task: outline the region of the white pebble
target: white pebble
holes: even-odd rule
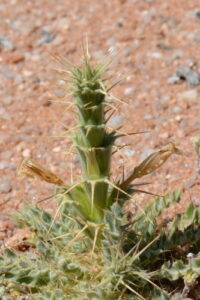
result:
[[[61,147],[57,146],[59,147],[55,147],[51,150],[54,152],[60,152],[61,151]]]
[[[134,92],[134,88],[132,87],[127,87],[129,88],[125,88],[124,93],[125,95],[129,95],[133,93]]]
[[[24,149],[22,153],[23,157],[26,157],[24,158],[29,157],[30,157],[31,153],[30,149]]]
[[[180,115],[177,115],[175,118],[176,121],[179,122],[183,119],[182,118]]]

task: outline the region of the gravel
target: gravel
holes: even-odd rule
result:
[[[197,90],[193,89],[192,90],[188,90],[179,94],[180,98],[187,100],[197,100],[198,95]]]
[[[113,117],[109,120],[108,125],[112,127],[117,127],[121,125],[125,118],[125,117],[121,115],[116,115],[118,116]]]
[[[125,88],[124,93],[125,95],[129,95],[133,93],[134,92],[134,88],[132,87],[127,87],[129,88]]]
[[[173,75],[169,77],[167,81],[168,81],[169,84],[175,84],[180,82],[180,77],[178,75],[174,74]]]
[[[0,184],[0,192],[4,193],[8,193],[11,192],[12,188],[12,184],[11,186],[10,181],[9,179],[3,179]]]
[[[198,7],[196,10],[195,8],[194,15],[195,17],[199,19],[200,19],[200,9]]]
[[[189,67],[185,66],[181,66],[177,68],[176,73],[176,77],[177,75],[180,79],[185,80],[190,87],[195,87],[199,85],[200,83],[200,75],[196,72],[190,69]]]
[[[43,30],[42,33],[43,36],[37,41],[37,44],[38,46],[43,45],[47,43],[49,43],[53,41],[55,39],[56,35],[56,34],[49,32]]]
[[[0,170],[2,170],[9,167],[10,165],[11,164],[7,161],[3,160],[4,161],[0,161]]]
[[[1,36],[0,39],[0,49],[2,48],[8,50],[13,50],[14,46],[12,42],[8,39],[4,37]]]
[[[72,168],[74,177],[80,174],[80,167],[76,156],[63,154],[66,149],[67,154],[70,148],[70,141],[45,137],[50,135],[57,136],[63,135],[64,129],[55,119],[61,120],[65,109],[65,105],[52,102],[47,100],[58,100],[55,94],[57,83],[57,78],[62,78],[64,74],[54,74],[52,68],[63,68],[60,64],[53,60],[49,54],[65,57],[73,63],[80,65],[80,57],[83,53],[81,44],[85,42],[84,33],[88,33],[89,51],[94,61],[102,60],[108,53],[109,46],[119,53],[113,59],[105,78],[112,82],[119,72],[125,80],[116,87],[111,93],[120,98],[128,98],[127,105],[120,105],[112,121],[114,126],[123,125],[122,132],[149,131],[149,134],[121,138],[123,143],[132,144],[130,151],[122,149],[128,157],[128,163],[132,166],[136,164],[139,154],[143,154],[142,159],[153,151],[147,149],[158,149],[160,144],[172,141],[189,154],[184,156],[170,158],[165,166],[161,168],[157,180],[153,183],[152,190],[159,193],[163,182],[162,174],[165,169],[172,175],[168,185],[171,190],[178,187],[192,174],[195,161],[195,155],[192,151],[190,139],[197,134],[200,127],[198,106],[200,98],[199,76],[200,72],[200,46],[193,40],[200,37],[199,4],[197,0],[191,1],[176,1],[176,5],[171,1],[155,1],[151,4],[146,1],[134,0],[118,0],[113,6],[112,1],[90,1],[86,0],[83,5],[80,1],[57,1],[55,10],[55,1],[38,1],[36,6],[33,1],[13,1],[2,1],[4,5],[0,4],[1,16],[3,21],[0,36],[0,53],[1,65],[0,69],[1,95],[1,124],[0,141],[1,152],[0,164],[1,180],[10,175],[12,179],[12,192],[0,194],[2,204],[10,197],[13,200],[1,207],[1,211],[7,211],[18,208],[22,198],[26,198],[29,190],[36,190],[39,199],[47,197],[52,187],[44,188],[44,184],[38,179],[31,181],[29,188],[25,188],[26,180],[17,180],[16,175],[16,168],[25,155],[44,160],[44,164],[48,167],[54,162],[54,166],[60,166],[59,174],[65,178],[66,182],[70,181]],[[66,111],[64,122],[65,126],[70,129],[76,125],[74,112]],[[112,173],[115,174],[115,168],[118,164],[118,153],[115,154]],[[182,170],[183,161],[191,162],[187,172]],[[197,16],[187,17],[187,13],[195,11]],[[166,73],[172,76],[173,72],[175,76],[167,82]],[[181,73],[177,66],[187,66]],[[14,184],[19,184],[20,190],[15,189]],[[127,117],[123,122],[121,115]],[[62,151],[57,153],[59,145]],[[193,188],[193,193],[199,186]],[[51,106],[44,105],[51,102]],[[37,138],[41,135],[46,138]],[[27,149],[32,151],[22,152]],[[130,99],[134,94],[134,100]],[[71,96],[67,101],[71,102]],[[137,154],[132,153],[133,149]]]
[[[4,68],[3,72],[3,76],[7,79],[14,79],[15,77],[15,73],[9,68]]]
[[[178,113],[180,113],[182,110],[183,109],[179,106],[176,106],[172,107],[173,112]]]

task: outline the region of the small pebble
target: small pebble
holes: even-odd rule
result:
[[[144,119],[145,120],[149,120],[153,118],[153,115],[151,114],[144,114],[143,120]]]
[[[183,119],[182,118],[180,115],[177,115],[175,118],[176,121],[179,122]]]
[[[24,76],[29,77],[33,75],[33,72],[29,70],[24,70],[23,73]]]
[[[198,44],[200,44],[200,36],[196,36],[198,37],[195,37],[194,41]]]
[[[149,56],[156,59],[160,59],[162,57],[162,53],[158,52],[152,52],[148,54]]]
[[[21,53],[22,54],[18,54],[12,55],[12,56],[10,60],[11,62],[16,64],[21,62],[24,61],[25,58],[23,54]]]
[[[61,151],[61,147],[57,146],[59,147],[55,147],[51,150],[54,152],[60,152]]]
[[[163,132],[165,133],[159,134],[159,137],[165,139],[169,138],[169,133],[167,132]]]
[[[180,113],[182,110],[180,106],[175,106],[173,107],[172,108],[173,112],[178,113]]]
[[[173,60],[180,59],[184,54],[183,50],[179,49],[177,50],[176,50],[172,56],[172,58]]]
[[[200,19],[200,9],[198,7],[196,10],[195,8],[194,15],[195,17],[199,19]]]
[[[9,180],[3,179],[1,183],[0,184],[0,192],[5,193],[7,193],[11,192],[12,188],[12,187]]]
[[[132,87],[127,87],[129,88],[125,88],[124,93],[125,95],[129,95],[133,93],[134,92],[134,88]]]
[[[169,84],[175,84],[180,82],[180,77],[175,74],[173,75],[167,78],[169,79],[167,80]]]
[[[183,92],[179,94],[179,97],[186,100],[196,100],[198,96],[197,90],[193,89],[191,90],[190,90]]]
[[[125,118],[124,116],[120,115],[113,117],[108,121],[108,125],[112,127],[117,127],[121,125]]]
[[[30,157],[31,153],[30,149],[24,149],[22,153],[23,157],[27,158]]]
[[[194,87],[199,85],[200,83],[200,75],[196,72],[190,69],[189,67],[185,66],[179,66],[176,71],[176,75],[181,79],[185,80],[190,87]]]
[[[56,36],[56,34],[45,31],[42,31],[42,36],[43,34],[42,38],[41,38],[37,41],[37,45],[44,45],[44,44],[52,42],[55,38]]]
[[[5,68],[3,71],[3,76],[4,76],[8,79],[13,79],[15,77],[15,73],[10,69],[9,68]]]
[[[0,39],[0,48],[3,48],[7,50],[13,50],[14,47],[12,42],[6,38],[1,36]]]
[[[10,165],[11,164],[7,161],[0,161],[0,170],[2,170],[8,168]]]
[[[164,50],[173,50],[174,48],[168,45],[162,44],[163,43],[159,43],[158,42],[157,47]]]

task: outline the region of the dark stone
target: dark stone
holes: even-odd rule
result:
[[[200,19],[200,9],[196,9],[194,13],[196,15],[194,16]]]
[[[117,22],[117,27],[122,28],[123,27],[123,23],[121,22]]]
[[[174,50],[174,48],[168,45],[162,44],[163,43],[159,43],[158,42],[157,47],[163,50]]]
[[[40,83],[41,81],[39,77],[35,77],[32,82],[36,84]]]
[[[42,39],[41,37],[37,42],[38,45],[44,45],[44,44],[52,42],[55,38],[56,36],[56,34],[48,32],[43,30],[42,33],[43,37],[42,35]]]

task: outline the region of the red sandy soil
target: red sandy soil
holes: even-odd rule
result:
[[[198,0],[189,1],[181,0],[156,1],[132,0],[103,0],[99,1],[79,0],[70,1],[58,0],[39,0],[35,1],[11,0],[0,2],[0,57],[1,63],[0,82],[1,86],[0,121],[1,130],[0,135],[0,243],[3,244],[5,239],[17,232],[10,220],[9,214],[19,209],[24,202],[36,202],[53,194],[53,186],[37,179],[30,181],[28,179],[20,180],[16,177],[16,169],[24,157],[31,157],[58,174],[66,181],[73,180],[81,170],[75,153],[69,153],[71,143],[69,138],[60,138],[59,136],[70,135],[72,131],[66,132],[66,128],[75,126],[75,115],[67,108],[68,104],[61,104],[53,102],[63,96],[63,82],[52,68],[59,67],[51,55],[64,56],[71,61],[79,64],[84,40],[88,35],[90,52],[97,61],[110,51],[117,54],[113,63],[113,69],[108,73],[118,80],[118,76],[125,79],[113,90],[113,94],[126,102],[121,105],[110,122],[110,126],[123,126],[121,130],[125,132],[148,131],[148,133],[121,138],[120,143],[130,144],[114,157],[117,164],[113,164],[113,174],[114,178],[120,175],[124,166],[126,173],[155,149],[170,141],[174,142],[183,152],[182,156],[173,155],[160,170],[137,181],[152,183],[144,188],[159,195],[180,187],[185,189],[181,205],[175,205],[173,209],[165,211],[167,216],[184,210],[188,201],[193,201],[196,205],[200,205],[200,194],[199,177],[195,179],[197,158],[193,148],[193,137],[200,135],[200,85],[192,86],[184,79],[177,82],[170,79],[179,66],[185,66],[200,74],[200,4]],[[54,211],[53,199],[40,203],[50,211]],[[137,194],[136,198],[142,201],[147,199],[144,194]]]

